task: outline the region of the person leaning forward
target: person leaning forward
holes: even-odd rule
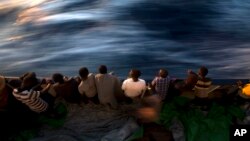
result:
[[[48,91],[51,85],[50,83],[44,88],[40,91],[35,89],[40,86],[39,80],[36,78],[36,74],[33,72],[28,72],[30,73],[26,73],[24,77],[22,79],[21,87],[16,89],[15,87],[15,90],[14,88],[12,93],[15,98],[23,103],[31,109],[29,110],[31,110],[37,113],[49,113],[53,107],[53,103],[55,99],[55,97],[54,97],[48,93]]]

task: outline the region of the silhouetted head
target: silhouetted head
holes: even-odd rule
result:
[[[79,74],[82,79],[87,78],[89,73],[88,69],[85,67],[83,67],[79,69]]]
[[[99,73],[104,74],[108,73],[107,72],[107,67],[105,65],[101,65],[99,68]]]
[[[141,72],[140,71],[136,69],[132,69],[129,74],[131,78],[135,81],[137,81],[140,76],[141,76]]]
[[[36,79],[36,74],[33,72],[29,72],[25,74],[21,77],[22,82],[21,85],[21,89],[24,90],[28,90],[35,86],[39,83],[37,77]]]
[[[198,72],[198,75],[202,76],[200,77],[205,77],[208,73],[208,69],[204,66],[200,67],[200,68]]]
[[[187,87],[192,89],[196,84],[198,80],[198,76],[195,74],[189,74],[185,81],[186,88]]]
[[[159,72],[159,76],[163,78],[166,78],[168,75],[168,71],[165,69],[160,69]]]
[[[52,78],[55,83],[60,83],[60,84],[64,83],[64,76],[63,75],[59,73],[56,73],[52,75]]]

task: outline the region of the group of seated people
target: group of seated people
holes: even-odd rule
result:
[[[98,70],[98,74],[89,73],[89,70],[85,67],[79,68],[79,77],[71,78],[66,77],[59,73],[52,74],[52,78],[46,79],[37,79],[35,72],[29,72],[20,77],[20,79],[16,82],[8,82],[6,78],[1,77],[0,100],[0,108],[4,107],[4,103],[6,103],[6,96],[4,97],[5,90],[3,86],[6,85],[6,87],[11,88],[14,98],[28,107],[32,111],[38,113],[45,113],[45,114],[53,112],[53,109],[55,100],[61,98],[70,103],[78,103],[76,104],[86,103],[103,104],[115,109],[117,108],[118,102],[122,101],[136,103],[140,101],[145,95],[152,95],[157,97],[160,101],[164,101],[169,94],[170,87],[175,90],[176,95],[180,95],[183,93],[190,91],[195,93],[195,100],[202,103],[207,100],[212,83],[211,79],[207,78],[208,70],[205,66],[201,66],[197,74],[189,69],[187,78],[182,81],[177,83],[168,75],[168,71],[165,69],[160,69],[157,76],[147,85],[145,80],[140,78],[141,74],[140,70],[134,69],[130,70],[128,78],[121,83],[119,79],[115,75],[109,74],[106,65],[101,65]]]

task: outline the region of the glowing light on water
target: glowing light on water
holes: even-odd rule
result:
[[[230,1],[222,0],[214,3],[206,2],[192,2],[180,0],[155,0],[151,1],[147,0],[0,0],[1,27],[0,40],[0,51],[1,67],[0,72],[10,75],[17,75],[20,71],[24,71],[28,68],[32,68],[38,73],[47,74],[58,69],[64,73],[73,74],[75,69],[81,65],[85,65],[93,69],[101,63],[112,67],[113,71],[117,71],[119,75],[127,75],[127,69],[131,67],[139,67],[146,77],[150,76],[154,74],[154,69],[164,66],[168,67],[170,73],[173,72],[177,76],[185,75],[185,69],[195,69],[202,64],[208,66],[212,77],[218,77],[241,78],[249,76],[250,68],[249,55],[250,51],[249,46],[249,16],[248,11],[250,3],[241,1]]]
[[[45,16],[46,15],[45,12],[40,9],[41,8],[36,7],[32,7],[32,8],[27,9],[19,13],[18,17],[16,21],[17,24],[19,25],[24,24],[29,22],[33,22]]]
[[[36,6],[45,2],[49,0],[3,0],[5,1],[1,1],[0,6],[0,10],[2,9],[6,9],[16,7],[31,7]]]

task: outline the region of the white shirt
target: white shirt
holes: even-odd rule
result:
[[[134,82],[132,78],[128,78],[130,79],[126,79],[123,83],[122,86],[122,90],[124,90],[125,95],[128,97],[133,98],[138,96],[144,94],[144,93],[146,89],[146,84],[145,80],[139,79],[137,80],[139,81]]]
[[[95,81],[95,76],[93,74],[89,74],[87,79],[83,81],[82,80],[78,87],[79,92],[80,94],[84,94],[88,97],[94,97],[97,93]]]

